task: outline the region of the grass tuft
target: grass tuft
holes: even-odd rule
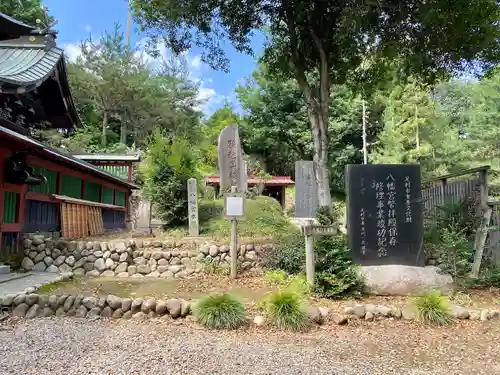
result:
[[[450,313],[450,308],[448,300],[437,291],[432,291],[413,299],[412,304],[416,311],[417,317],[419,320],[431,325],[438,326],[446,325],[451,323],[453,319]]]
[[[304,331],[310,326],[310,319],[302,299],[300,295],[288,289],[284,289],[270,294],[265,302],[267,314],[270,322],[280,329],[295,331]]]
[[[203,297],[193,306],[193,314],[204,327],[212,329],[236,329],[246,324],[246,319],[244,305],[235,297],[226,293]]]

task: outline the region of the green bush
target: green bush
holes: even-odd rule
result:
[[[247,199],[245,203],[245,215],[242,219],[238,219],[238,235],[242,237],[276,237],[284,233],[297,233],[298,229],[290,223],[283,213],[280,204],[274,198],[268,197],[260,196],[252,199]],[[228,237],[231,232],[231,224],[229,220],[225,219],[223,215],[224,207],[224,203],[222,199],[216,200],[201,201],[199,207],[199,213],[200,229],[201,233],[209,234],[218,237]]]
[[[204,327],[212,329],[236,329],[246,324],[246,319],[244,305],[240,301],[230,294],[224,293],[201,298],[193,307],[193,314]]]
[[[305,296],[309,294],[311,290],[309,285],[304,275],[288,275],[285,271],[281,270],[274,270],[266,272],[264,276],[265,279],[270,282],[291,291],[300,295]]]
[[[417,317],[419,320],[431,325],[439,326],[451,323],[453,319],[450,313],[449,303],[446,297],[442,296],[438,291],[432,291],[423,295],[413,299],[412,304],[416,311]]]
[[[345,235],[339,235],[335,236],[326,236],[316,239],[314,248],[316,259],[315,289],[314,290],[317,294],[323,297],[335,299],[352,298],[360,298],[364,287],[363,279],[360,275],[358,268],[352,264],[350,257],[350,251],[347,245],[347,241]]]
[[[310,326],[310,319],[305,307],[305,305],[300,295],[290,290],[285,289],[271,294],[268,297],[265,302],[266,310],[269,321],[274,325],[280,329],[295,331],[304,331]]]
[[[154,202],[157,215],[162,220],[168,225],[180,225],[186,223],[188,218],[187,189],[187,179],[197,176],[196,167],[197,160],[188,141],[179,137],[174,140],[164,137],[158,132],[150,143],[144,161],[141,165],[141,172],[144,183],[144,192],[147,198]]]
[[[273,270],[282,270],[289,274],[297,274],[305,272],[305,248],[304,237],[298,233],[294,235],[282,236],[278,237],[273,250],[266,253],[262,261],[265,268]]]

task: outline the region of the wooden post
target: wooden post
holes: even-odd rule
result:
[[[236,279],[237,277],[237,260],[238,256],[237,245],[237,221],[235,217],[234,216],[231,220],[231,245],[230,249],[231,253],[231,278]],[[231,189],[231,193],[236,193],[236,187],[232,185]]]
[[[305,224],[302,229],[305,237],[305,244],[306,266],[306,278],[307,282],[310,286],[314,285],[315,272],[314,249],[314,238],[311,229],[313,222],[312,220],[307,220]]]
[[[486,240],[488,232],[490,220],[491,220],[492,209],[493,208],[489,207],[484,211],[484,215],[482,216],[480,226],[477,231],[476,235],[475,252],[474,261],[472,267],[471,275],[473,278],[477,278],[479,274],[482,259]]]

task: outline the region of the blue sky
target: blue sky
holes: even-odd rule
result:
[[[113,29],[115,21],[119,23],[125,28],[127,17],[127,0],[89,0],[79,1],[57,0],[43,0],[44,5],[48,6],[50,14],[57,19],[58,23],[55,27],[59,32],[58,43],[65,48],[67,54],[70,58],[74,58],[78,52],[79,42],[91,34],[95,38],[99,37],[104,31]],[[190,50],[186,57],[190,71],[191,76],[200,82],[199,98],[205,102],[202,108],[205,115],[209,115],[222,106],[228,100],[238,112],[240,108],[233,89],[237,86],[239,80],[249,76],[256,66],[255,58],[239,53],[227,42],[225,48],[227,55],[231,61],[231,71],[227,73],[215,71],[200,61],[201,50],[197,48]],[[252,39],[252,44],[258,55],[261,50],[265,40],[264,35],[257,35]],[[138,44],[144,38],[133,24],[131,44]]]

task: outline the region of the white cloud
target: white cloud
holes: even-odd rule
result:
[[[75,43],[70,43],[72,44],[67,44],[63,46],[64,52],[67,58],[71,61],[76,61],[77,57],[81,55],[81,50],[80,45]]]

